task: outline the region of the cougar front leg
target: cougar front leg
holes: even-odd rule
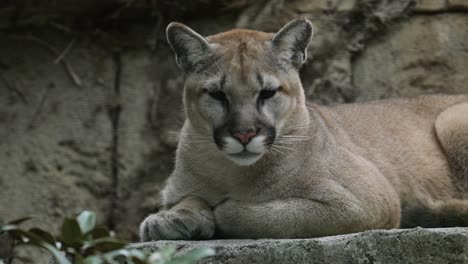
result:
[[[144,220],[140,226],[140,237],[142,241],[161,240],[176,240],[199,239],[208,239],[212,237],[215,230],[215,226],[213,213],[205,201],[197,197],[190,196],[185,198],[173,207],[168,210],[159,212],[149,216]]]
[[[357,232],[375,228],[397,228],[399,223],[399,211],[398,207],[394,207],[393,218],[382,217],[381,214],[370,211],[351,201],[348,204],[344,203],[335,205],[307,199],[295,198],[291,198],[284,200],[279,200],[263,203],[254,204],[231,200],[228,200],[214,209],[217,228],[217,236],[231,238],[307,238]]]

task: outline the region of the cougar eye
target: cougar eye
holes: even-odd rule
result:
[[[258,98],[260,99],[258,100],[266,100],[271,98],[275,95],[278,90],[279,89],[266,89],[261,91]]]
[[[221,101],[227,101],[227,99],[225,93],[221,91],[217,90],[217,91],[208,92],[209,96],[216,100]]]

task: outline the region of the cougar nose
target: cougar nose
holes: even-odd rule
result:
[[[256,132],[250,131],[246,131],[248,132],[237,132],[231,135],[237,139],[244,145],[248,144],[251,138],[252,138],[256,136]]]

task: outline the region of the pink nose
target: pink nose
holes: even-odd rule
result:
[[[245,145],[246,144],[250,141],[250,139],[256,136],[256,133],[254,132],[247,132],[245,133],[234,133],[233,136],[234,137],[238,139],[241,143]]]

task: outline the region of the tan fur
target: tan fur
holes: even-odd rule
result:
[[[241,238],[288,238],[313,237],[356,232],[371,229],[407,227],[418,220],[412,212],[422,212],[441,223],[445,217],[457,216],[456,224],[468,223],[468,203],[465,199],[468,164],[468,95],[450,96],[441,95],[423,96],[411,99],[394,99],[329,107],[314,105],[307,107],[297,70],[293,67],[285,70],[268,63],[267,43],[275,35],[249,30],[234,30],[206,38],[219,57],[217,64],[207,69],[211,74],[188,72],[184,96],[187,118],[182,130],[176,158],[176,166],[162,194],[167,210],[150,216],[141,225],[141,240],[174,239],[205,239],[213,237],[213,229],[216,237]],[[252,75],[256,72],[273,75],[281,81],[282,90],[275,100],[279,112],[276,118],[278,149],[269,151],[252,166],[240,166],[223,156],[209,137],[210,127],[209,116],[225,114],[206,111],[198,103],[202,97],[203,82],[218,71],[226,72],[229,80],[225,90],[229,95],[234,109],[237,103],[248,109],[248,99],[257,93]],[[294,135],[295,140],[285,140]],[[181,209],[190,215],[180,213]]]

